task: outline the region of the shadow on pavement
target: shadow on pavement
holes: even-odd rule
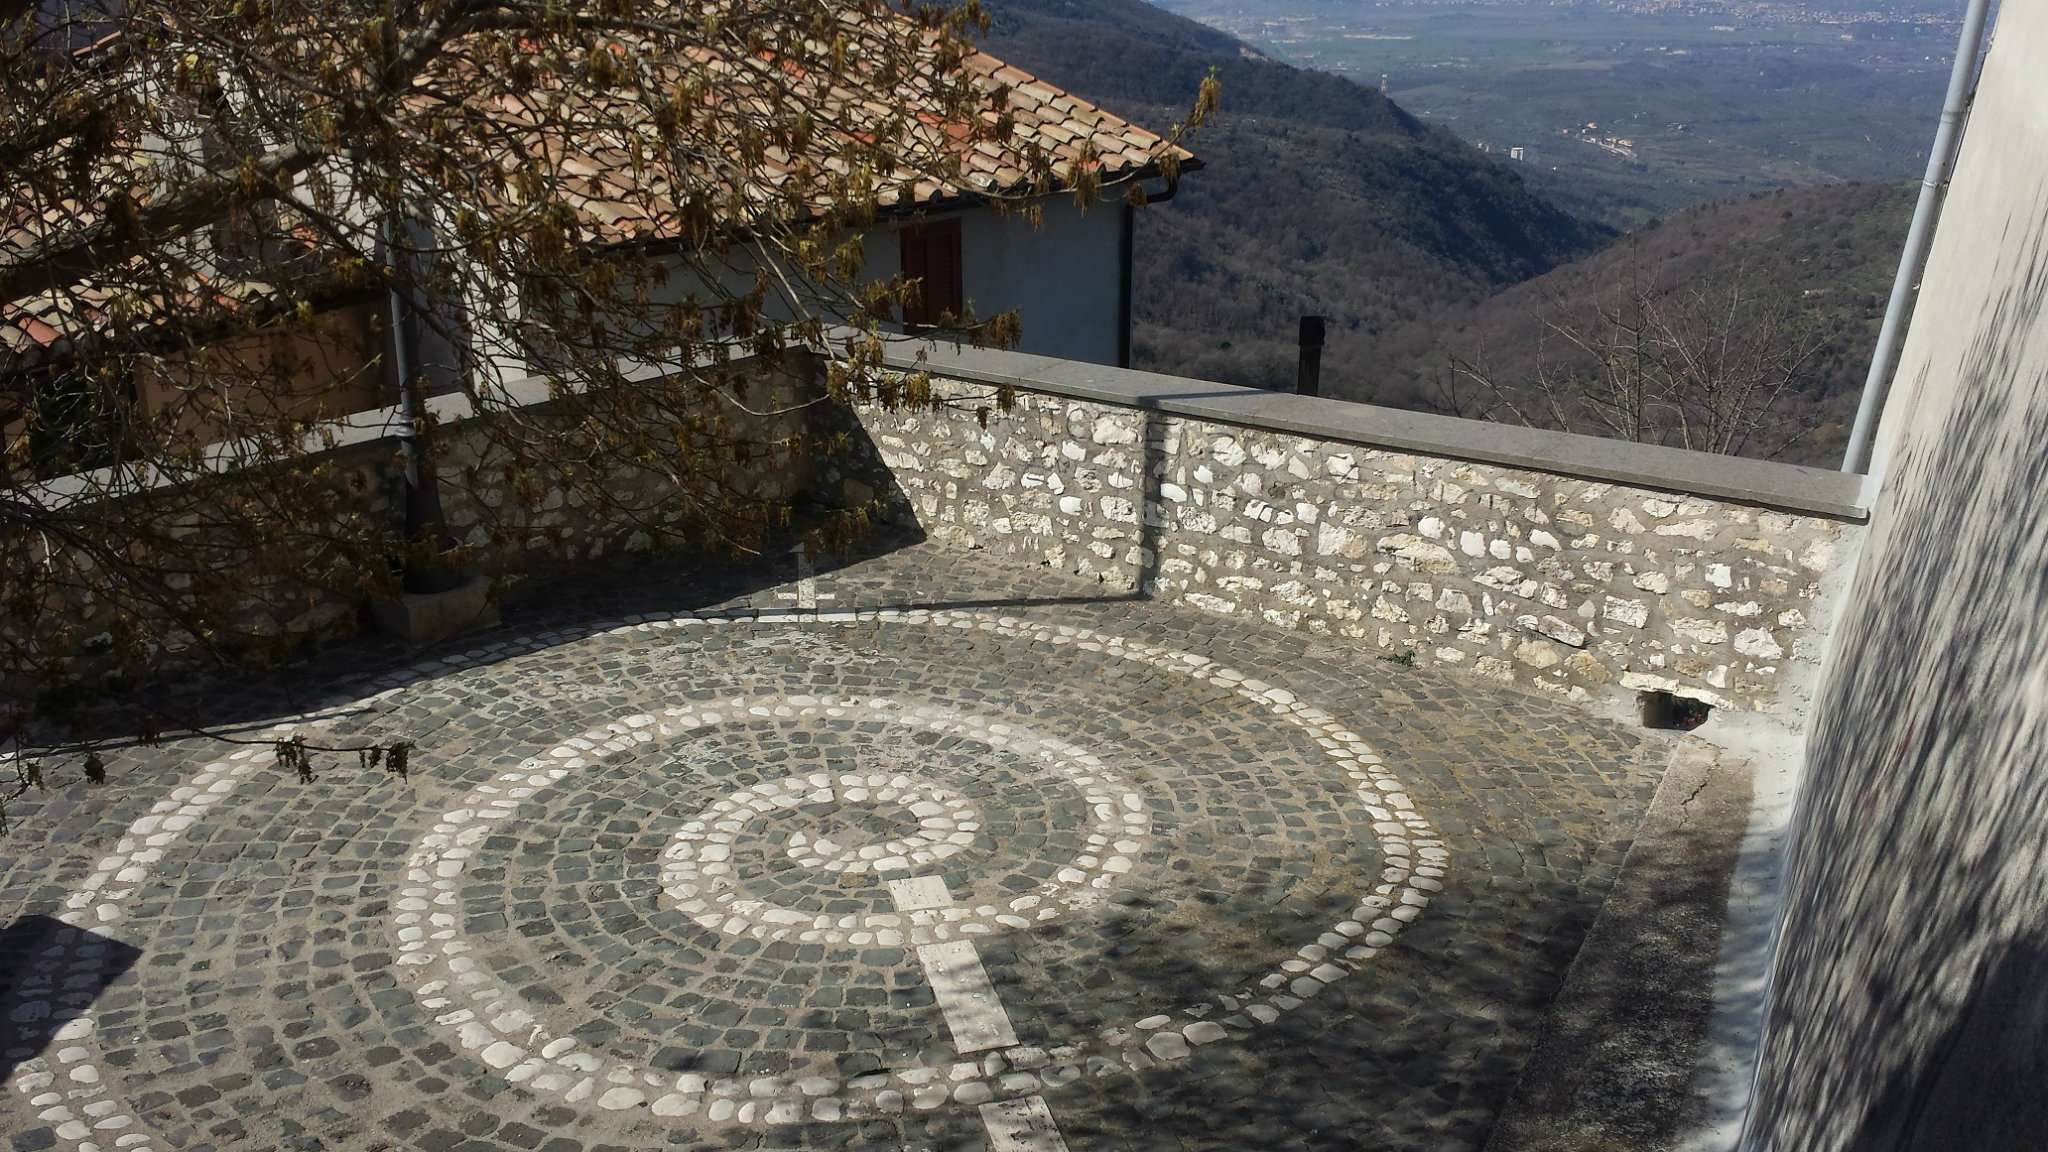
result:
[[[62,1029],[86,1011],[107,986],[136,964],[142,951],[123,942],[40,915],[24,915],[0,931],[0,1082],[8,1081],[17,1066],[47,1050]]]

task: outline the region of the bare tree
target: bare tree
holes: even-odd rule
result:
[[[325,590],[357,591],[465,563],[464,549],[426,514],[401,523],[365,516],[358,477],[320,454],[338,415],[396,402],[413,495],[429,502],[442,485],[488,486],[529,504],[564,489],[593,508],[644,517],[653,540],[755,550],[791,509],[731,480],[734,459],[763,470],[833,451],[731,387],[734,361],[800,347],[822,351],[830,396],[926,404],[927,384],[882,371],[887,316],[916,297],[915,281],[863,281],[861,232],[883,215],[976,201],[1030,214],[1049,196],[1144,198],[1140,178],[1177,175],[1180,134],[1214,107],[1213,79],[1163,139],[1104,115],[1094,136],[1055,139],[1019,127],[1034,101],[971,43],[986,24],[977,2],[933,7],[900,0],[0,0],[0,575],[0,737],[33,718],[38,690],[91,655],[104,675],[145,676],[169,650],[271,660],[297,643],[270,609]],[[421,396],[454,391],[482,416],[483,463],[437,476]],[[998,345],[1015,338],[1014,316],[945,315],[940,331]],[[623,507],[612,479],[624,469],[667,479],[661,508]],[[573,407],[542,416],[511,385],[536,379]],[[847,507],[818,530],[853,531],[873,510]]]
[[[1822,343],[1795,295],[1759,288],[1744,265],[1722,279],[1668,285],[1633,256],[1615,279],[1590,303],[1575,303],[1554,292],[1546,303],[1536,347],[1519,373],[1489,363],[1484,351],[1448,357],[1447,369],[1432,382],[1432,406],[1449,413],[1718,453],[1776,458],[1812,430],[1812,422],[1794,417],[1787,404],[1810,384]]]

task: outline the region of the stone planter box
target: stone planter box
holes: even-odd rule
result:
[[[500,622],[498,607],[488,596],[490,580],[479,573],[454,589],[438,593],[401,593],[398,597],[374,600],[370,606],[371,616],[379,632],[398,638],[411,646],[427,646],[458,635],[495,626]]]

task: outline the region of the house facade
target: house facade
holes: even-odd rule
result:
[[[817,103],[852,125],[906,111],[923,147],[961,160],[945,181],[910,166],[889,175],[877,218],[862,234],[863,265],[853,287],[900,278],[915,284],[912,300],[882,322],[905,334],[963,317],[1015,316],[1019,351],[1109,365],[1129,365],[1135,211],[1125,192],[1136,183],[1148,203],[1168,198],[1179,173],[1199,166],[1195,157],[1155,134],[989,56],[977,52],[952,65],[988,97],[979,125],[953,123],[914,83],[868,86],[858,76],[821,81]],[[54,423],[46,404],[26,400],[0,415],[0,437],[35,443],[38,475],[94,465],[121,436],[101,430],[112,409],[148,415],[196,394],[183,378],[229,356],[291,377],[289,415],[331,417],[395,403],[394,358],[438,392],[498,386],[544,372],[545,348],[501,325],[543,332],[542,318],[513,284],[470,284],[491,299],[449,297],[435,303],[431,323],[412,305],[356,300],[314,323],[169,352],[147,378],[99,389],[94,404],[68,404]],[[769,254],[741,239],[711,258],[705,248],[682,249],[698,189],[669,187],[616,142],[521,131],[548,118],[506,105],[507,165],[539,151],[572,176],[551,192],[575,212],[584,243],[595,249],[645,247],[672,272],[647,302],[711,301],[746,293]],[[70,336],[97,323],[95,286],[0,304],[0,360],[48,362],[52,387],[65,386]],[[831,205],[829,172],[843,163],[835,142],[821,139],[814,157],[772,152],[732,179],[772,200],[791,184],[805,189],[820,216]],[[261,298],[266,288],[199,261],[191,294],[210,299]],[[845,296],[820,290],[811,304],[771,300],[769,310],[791,320],[801,308],[831,323]],[[449,205],[418,221],[413,244],[433,248]],[[1092,205],[1058,189],[1088,179],[1108,187]],[[106,451],[64,451],[59,442],[103,440]],[[599,108],[618,125],[646,109]],[[603,95],[556,95],[557,100],[603,102]],[[714,124],[699,144],[716,150],[720,140]],[[618,314],[618,332],[648,321]],[[749,220],[728,220],[735,236],[747,235]],[[798,279],[787,266],[774,269],[777,283]],[[224,222],[211,242],[219,248],[233,228]],[[390,344],[395,333],[409,346],[395,358]],[[981,131],[1001,120],[1007,133]],[[24,241],[44,227],[30,222]],[[233,270],[261,277],[261,267]]]
[[[1072,196],[1052,197],[1034,214],[995,211],[975,190],[940,189],[919,201],[916,217],[883,223],[864,243],[868,277],[879,279],[900,273],[922,279],[926,310],[936,316],[934,305],[967,305],[978,317],[1013,311],[1022,325],[1018,351],[1123,367],[1130,365],[1133,266],[1137,210],[1120,195],[1110,195],[1085,208]],[[1178,147],[1167,149],[1159,136],[989,55],[977,53],[962,66],[1005,91],[1016,132],[1006,150],[976,150],[972,171],[991,197],[1025,190],[1016,153],[1039,147],[1064,161],[1094,163],[1101,178],[1133,180],[1146,187],[1146,202],[1157,204],[1174,191],[1159,162],[1163,153],[1171,152],[1175,175],[1200,167],[1199,159]]]
[[[1134,208],[1116,201],[1082,208],[1069,196],[1044,201],[1034,219],[1022,211],[1001,211],[984,201],[961,201],[882,219],[861,234],[863,268],[855,286],[901,276],[919,282],[917,306],[896,311],[883,325],[885,330],[905,333],[940,323],[943,316],[1015,314],[1021,329],[1016,351],[1122,367],[1129,367]],[[711,272],[689,254],[668,257],[669,279],[653,300],[665,304],[743,292],[753,280],[758,261],[745,249],[730,254]],[[777,319],[791,319],[793,308],[770,302]],[[531,366],[520,363],[500,366],[501,373],[520,373]]]
[[[1069,198],[1046,204],[1037,223],[1019,213],[1001,214],[985,206],[969,206],[879,227],[866,236],[867,279],[884,280],[898,274],[921,279],[924,313],[909,320],[935,320],[944,306],[970,308],[976,316],[1014,311],[1022,325],[1018,351],[1128,368],[1130,355],[1131,265],[1135,210],[1120,203],[1097,204],[1085,211]]]
[[[1149,205],[1171,198],[1174,185],[1158,162],[1167,147],[1161,137],[986,54],[974,54],[962,66],[1006,94],[1015,133],[1005,148],[979,147],[971,153],[964,188],[921,183],[913,200],[893,205],[863,236],[863,282],[885,281],[899,275],[920,282],[920,306],[892,318],[891,328],[900,332],[939,322],[940,316],[1015,314],[1021,327],[1017,351],[1121,367],[1130,367],[1133,267],[1137,211],[1119,191],[1085,207],[1071,194],[1046,197],[1025,213],[1014,199],[1031,193],[1024,155],[1037,149],[1065,163],[1091,163],[1103,181],[1138,182]],[[667,299],[708,295],[698,263],[678,255]],[[743,255],[717,275],[728,290],[739,290],[753,279],[754,267]],[[1198,157],[1173,147],[1174,177],[1201,167]]]

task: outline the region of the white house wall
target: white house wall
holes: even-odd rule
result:
[[[1022,324],[1021,352],[1115,365],[1120,349],[1120,241],[1123,213],[1118,202],[1100,203],[1084,212],[1068,198],[1047,203],[1037,228],[1022,213],[1004,216],[983,208],[961,212],[963,287],[966,302],[980,317],[1015,310]],[[883,279],[900,272],[900,249],[893,224],[874,229],[866,238],[867,277]]]
[[[1021,352],[1114,365],[1120,351],[1120,241],[1123,213],[1118,202],[1100,203],[1084,213],[1068,199],[1048,203],[1037,228],[1022,214],[1004,216],[982,207],[956,213],[962,224],[963,295],[980,317],[1015,310],[1022,325]],[[864,236],[865,280],[882,280],[900,273],[899,220],[878,225]],[[679,256],[672,261],[676,272],[656,302],[680,301],[694,291],[701,299],[712,299],[700,276]],[[754,278],[750,258],[735,252],[721,278],[729,294],[750,289]],[[786,319],[787,309],[770,309]]]

